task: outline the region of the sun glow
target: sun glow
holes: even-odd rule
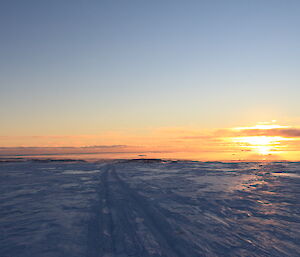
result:
[[[286,140],[282,137],[276,136],[251,136],[247,137],[238,137],[232,138],[232,141],[239,144],[241,148],[245,148],[249,150],[255,151],[257,153],[261,155],[267,155],[274,151],[278,151],[281,147],[280,145],[282,140]]]
[[[290,127],[273,124],[264,123],[262,124],[258,124],[254,126],[250,127],[239,127],[233,128],[233,131],[237,131],[237,136],[231,138],[231,141],[238,145],[242,150],[250,151],[263,156],[270,155],[276,152],[282,151],[285,146],[281,142],[288,140],[292,140],[291,138],[281,137],[283,136],[268,135],[268,131],[276,129],[286,129]]]

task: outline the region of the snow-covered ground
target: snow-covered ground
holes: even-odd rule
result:
[[[300,193],[300,163],[293,162],[261,163],[182,162],[148,162],[138,161],[92,162],[39,162],[27,161],[0,163],[0,257],[7,257],[68,257],[101,256],[131,257],[164,256],[168,257],[221,256],[300,256]]]

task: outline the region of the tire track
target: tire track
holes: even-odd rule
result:
[[[101,257],[99,256],[111,257],[117,256],[124,257],[128,256],[137,257],[152,257],[150,256],[179,257],[185,256],[194,257],[200,257],[198,247],[180,236],[168,221],[165,213],[159,209],[160,207],[152,203],[129,186],[125,181],[121,179],[114,165],[110,164],[102,168],[103,170],[98,178],[99,180],[98,192],[99,198],[92,210],[94,214],[93,218],[89,221],[88,236],[88,244],[87,257]],[[143,229],[141,233],[141,226]]]
[[[167,220],[167,217],[160,212],[159,208],[150,203],[149,200],[139,194],[131,188],[130,188],[128,184],[121,179],[116,170],[114,166],[112,166],[109,172],[114,181],[124,197],[124,200],[126,200],[126,204],[125,208],[130,206],[134,210],[136,211],[139,217],[142,217],[147,228],[157,241],[160,246],[162,256],[178,257],[187,256],[191,257],[195,256],[199,257],[199,252],[195,250],[195,245],[179,237],[178,235]],[[147,256],[145,255],[135,255],[138,256]],[[146,255],[149,256],[154,256],[152,255]]]
[[[95,205],[91,210],[94,215],[90,221],[88,227],[88,236],[87,257],[96,257],[105,256],[105,254],[115,252],[115,244],[113,234],[114,229],[114,225],[111,212],[111,208],[109,187],[108,178],[108,166],[102,168],[103,170],[98,178],[94,178],[99,180],[98,189],[98,194],[99,198]]]

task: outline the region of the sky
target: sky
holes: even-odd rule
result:
[[[193,1],[160,0],[142,1],[113,0],[89,1],[46,0],[32,1],[3,0],[0,4],[0,144],[3,154],[20,147],[50,147],[76,147],[85,152],[95,146],[106,152],[108,147],[122,153],[155,152],[157,156],[168,153],[167,157],[177,157],[201,159],[229,159],[241,155],[242,145],[230,135],[231,145],[220,143],[227,140],[218,131],[228,131],[237,127],[252,127],[258,124],[279,125],[286,129],[298,129],[300,122],[300,47],[300,1],[263,0]],[[288,146],[282,158],[299,159],[300,147],[296,144],[298,135],[293,142],[286,140],[272,141]],[[245,138],[242,144],[248,144],[248,156],[243,153],[243,159],[250,155],[271,155],[271,151],[258,151]]]

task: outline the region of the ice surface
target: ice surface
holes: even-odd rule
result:
[[[300,256],[300,209],[299,205],[300,163],[296,162],[251,163],[193,162],[146,162],[140,161],[103,163],[41,162],[6,162],[0,164],[0,257],[38,257],[129,256],[137,257],[158,256],[175,257],[214,256]]]

